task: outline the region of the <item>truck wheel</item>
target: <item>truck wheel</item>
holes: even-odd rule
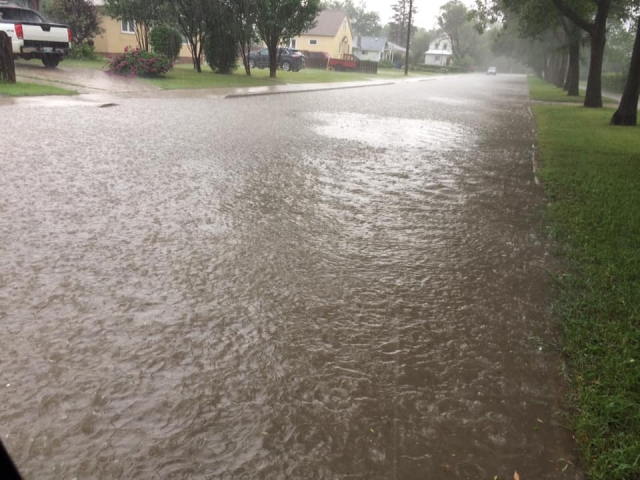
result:
[[[290,71],[291,69],[291,63],[287,61],[283,61],[281,67],[283,71]]]
[[[48,69],[56,68],[59,64],[61,59],[57,56],[47,55],[42,58],[42,63],[44,64],[45,68],[50,68]]]

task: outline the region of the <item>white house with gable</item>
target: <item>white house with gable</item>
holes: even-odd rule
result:
[[[429,49],[425,54],[425,65],[444,66],[449,66],[453,57],[453,53],[450,38],[444,34],[437,37],[430,45]]]

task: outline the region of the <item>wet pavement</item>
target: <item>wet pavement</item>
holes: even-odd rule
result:
[[[31,134],[4,138],[0,166],[0,366],[0,435],[27,478],[391,479],[511,479],[517,470],[522,479],[576,479],[570,434],[563,428],[562,383],[553,321],[546,315],[550,255],[540,216],[544,198],[532,171],[534,132],[524,77],[476,75],[368,88],[230,99],[219,97],[135,98],[121,95],[111,108],[94,108],[100,103],[38,99],[0,106],[14,130]]]

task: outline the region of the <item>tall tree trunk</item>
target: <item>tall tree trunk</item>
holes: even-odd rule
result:
[[[558,55],[557,66],[557,71],[556,75],[555,84],[558,88],[562,88],[564,85],[567,73],[568,59],[566,53],[561,53],[563,54]]]
[[[635,126],[637,123],[638,102],[640,94],[640,16],[637,21],[637,29],[628,76],[620,103],[610,122],[612,125]]]
[[[11,83],[16,83],[15,65],[13,55],[12,42],[9,36],[4,31],[0,31],[0,82]]]
[[[598,4],[594,30],[591,36],[591,52],[589,72],[586,94],[585,95],[584,106],[588,108],[601,108],[603,104],[602,101],[602,89],[601,80],[604,54],[606,42],[606,26],[611,0],[601,0]]]
[[[276,78],[276,73],[278,60],[277,49],[277,42],[274,43],[276,44],[272,47],[274,48],[269,48],[269,67],[270,73],[269,77],[272,78]]]
[[[580,42],[581,40],[578,35],[573,35],[569,47],[569,63],[567,76],[566,89],[568,92],[568,96],[579,96],[580,66]]]

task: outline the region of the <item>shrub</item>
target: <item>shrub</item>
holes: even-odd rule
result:
[[[388,69],[394,68],[394,64],[390,61],[386,60],[383,60],[379,62],[378,67],[381,68],[390,68]]]
[[[173,69],[173,64],[165,55],[158,53],[152,53],[136,48],[126,47],[124,52],[113,57],[112,58],[108,68],[108,72],[113,74],[127,76],[156,77]]]
[[[80,44],[74,44],[71,49],[69,54],[69,58],[79,60],[98,60],[101,58],[100,55],[95,52],[94,46],[87,43]]]
[[[226,74],[232,73],[237,67],[237,60],[238,54],[234,19],[232,11],[226,8],[221,8],[208,21],[206,27],[207,33],[204,44],[204,50],[207,62],[211,68],[217,73]]]
[[[149,35],[149,42],[154,52],[160,53],[164,55],[168,58],[173,61],[177,60],[182,47],[182,38],[179,32],[172,28],[164,25],[159,25],[152,29]]]

